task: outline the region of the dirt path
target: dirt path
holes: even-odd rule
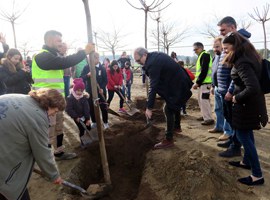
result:
[[[270,179],[270,147],[269,143],[270,139],[270,124],[255,134],[256,142],[266,183],[260,187],[249,187],[238,184],[236,180],[238,177],[247,176],[251,172],[231,167],[227,164],[228,160],[236,160],[242,158],[228,159],[222,158],[217,155],[222,149],[216,146],[216,141],[220,134],[211,134],[206,131],[213,127],[203,126],[196,119],[199,115],[199,111],[196,99],[196,90],[188,104],[188,115],[182,119],[182,126],[183,132],[179,137],[175,137],[175,148],[164,150],[151,150],[154,143],[164,135],[164,118],[162,112],[162,101],[158,99],[156,105],[154,112],[154,126],[144,130],[145,122],[145,118],[143,113],[135,115],[134,117],[124,116],[120,118],[115,116],[109,115],[109,119],[111,128],[105,132],[106,144],[111,175],[113,186],[113,191],[107,196],[102,199],[119,200],[135,199],[142,200],[169,200],[188,199],[193,200],[224,199],[257,199],[263,200],[270,199],[269,181]],[[66,133],[65,142],[67,149],[75,151],[79,154],[79,158],[74,160],[57,162],[60,171],[63,178],[65,178],[86,188],[91,184],[103,181],[99,155],[98,144],[93,144],[86,150],[81,150],[77,148],[79,144],[77,129],[71,119],[67,117],[65,121],[65,131]],[[33,174],[29,186],[30,194],[33,199],[43,200],[72,199],[82,199],[78,194],[64,188],[52,184],[43,179],[39,175]],[[145,93],[145,88],[141,86],[140,78],[136,76],[132,90],[133,96],[137,98],[137,108],[143,109],[145,100],[143,96]],[[110,108],[118,111],[118,97],[116,96]],[[267,104],[270,104],[270,96],[267,96]]]

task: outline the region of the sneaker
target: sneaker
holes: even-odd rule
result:
[[[154,149],[160,149],[169,148],[174,146],[174,141],[173,140],[169,140],[165,139],[160,142],[154,145]]]
[[[104,123],[104,129],[108,129],[109,128],[109,124],[108,123]]]
[[[201,125],[213,125],[214,124],[214,120],[212,119],[208,119],[210,120],[206,120],[202,122],[201,121]]]
[[[118,112],[121,113],[122,113],[126,114],[127,112],[124,108],[120,108]]]
[[[234,149],[228,148],[227,150],[219,153],[219,156],[222,157],[228,157],[226,158],[241,156],[241,149]]]
[[[73,159],[77,157],[77,154],[75,153],[69,153],[63,152],[63,154],[59,156],[56,155],[55,158],[55,160],[59,161],[62,160],[69,160]]]
[[[93,122],[92,124],[91,122],[91,128],[96,128],[97,126],[97,124]]]
[[[208,132],[211,133],[222,133],[223,131],[224,130],[219,130],[215,128],[211,129],[209,129]]]

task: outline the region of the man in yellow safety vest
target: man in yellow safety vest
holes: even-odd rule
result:
[[[94,51],[95,46],[92,44],[87,44],[84,50],[79,50],[76,54],[70,55],[65,57],[59,56],[57,49],[62,45],[62,35],[59,31],[51,30],[45,33],[44,38],[45,45],[43,46],[41,52],[34,56],[32,63],[32,77],[34,81],[33,89],[46,88],[56,89],[64,95],[63,69],[65,69],[75,65],[81,61],[86,58],[89,53]],[[52,144],[54,148],[54,153],[56,160],[70,160],[78,156],[74,153],[70,153],[64,152],[63,139],[63,123],[64,121],[63,112],[59,112],[54,117],[50,117],[50,132],[49,130],[50,145]]]

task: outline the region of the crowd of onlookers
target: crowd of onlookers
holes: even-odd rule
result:
[[[14,132],[3,140],[0,145],[3,161],[5,166],[4,173],[0,175],[0,180],[5,180],[5,184],[0,183],[0,199],[30,199],[26,187],[28,178],[21,173],[23,180],[15,186],[6,184],[12,178],[14,171],[22,167],[30,176],[34,159],[55,183],[61,184],[62,180],[54,165],[54,160],[48,153],[52,147],[55,160],[69,160],[77,157],[76,153],[66,152],[63,143],[63,109],[73,119],[78,128],[81,141],[80,147],[84,149],[87,145],[85,138],[86,129],[96,128],[97,126],[94,106],[100,107],[104,130],[109,128],[108,115],[108,110],[116,92],[119,97],[119,113],[126,114],[124,103],[132,103],[131,88],[133,81],[133,74],[129,57],[124,51],[118,60],[110,60],[106,57],[101,64],[99,55],[95,50],[94,44],[87,44],[85,48],[72,55],[67,55],[67,44],[62,42],[62,34],[56,30],[46,31],[44,38],[44,44],[41,51],[33,56],[32,61],[29,56],[25,61],[18,49],[10,48],[6,43],[4,35],[0,33],[0,40],[3,50],[0,55],[1,60],[0,73],[0,120],[1,138],[9,134],[7,126]],[[146,48],[139,47],[134,52],[134,60],[142,66],[142,81],[150,79],[145,113],[147,120],[151,120],[156,94],[160,95],[165,100],[164,113],[166,120],[165,138],[155,145],[153,149],[161,149],[174,147],[174,134],[181,134],[181,115],[187,116],[186,103],[192,94],[191,90],[197,90],[201,115],[197,120],[201,121],[201,125],[206,126],[215,125],[208,133],[222,133],[217,144],[220,147],[227,149],[219,154],[219,156],[228,158],[242,155],[241,150],[242,145],[244,149],[243,159],[239,161],[228,161],[230,165],[252,171],[250,176],[238,179],[239,182],[248,185],[262,185],[264,181],[255,144],[253,130],[259,129],[268,122],[265,99],[259,83],[262,69],[262,59],[249,40],[251,34],[244,29],[237,30],[236,22],[232,17],[226,16],[218,24],[220,35],[213,41],[214,58],[205,50],[202,42],[193,43],[193,51],[198,56],[195,75],[185,66],[183,61],[178,59],[176,53],[172,51],[171,56],[160,52],[148,52]],[[213,119],[210,101],[211,93],[214,97],[216,120]],[[94,99],[92,83],[96,83],[98,99]],[[92,62],[96,66],[89,66],[91,52],[94,58]],[[22,157],[27,156],[28,164],[23,164]],[[13,142],[17,145],[13,145],[10,153],[8,145]],[[13,187],[17,187],[17,192],[12,194]],[[17,136],[20,142],[14,142]],[[22,155],[18,158],[17,150]],[[95,68],[95,77],[92,75]],[[10,122],[14,117],[14,123]],[[37,134],[33,135],[36,130]]]

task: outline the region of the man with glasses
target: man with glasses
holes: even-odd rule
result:
[[[175,113],[180,111],[181,106],[185,104],[192,94],[190,90],[192,86],[192,82],[184,68],[179,67],[179,66],[171,57],[166,54],[159,52],[153,52],[149,53],[145,48],[139,47],[134,52],[134,58],[136,62],[144,66],[147,76],[149,76],[150,84],[146,109],[145,114],[148,119],[152,119],[152,110],[154,106],[156,94],[160,95],[165,101],[164,112],[167,124],[165,138],[154,146],[155,149],[159,149],[168,148],[174,146],[173,136],[174,132],[174,125]]]
[[[212,59],[209,53],[206,52],[202,43],[198,42],[197,42],[193,44],[194,51],[198,56],[197,62],[196,63],[196,67],[195,82],[193,86],[193,89],[198,89],[198,101],[202,116],[202,118],[198,118],[198,120],[202,120],[201,124],[204,125],[210,125],[214,124],[214,121],[212,117],[212,113],[210,101],[210,92],[212,80]]]

